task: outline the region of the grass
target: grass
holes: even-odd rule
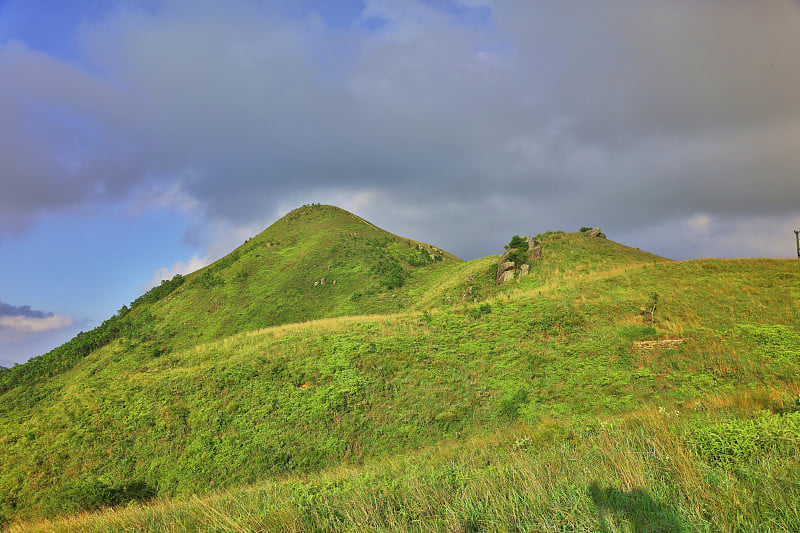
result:
[[[534,425],[514,424],[491,434],[441,443],[404,454],[369,461],[362,465],[345,465],[302,476],[294,475],[248,487],[179,500],[164,501],[54,521],[20,525],[12,531],[520,531],[793,531],[800,525],[797,482],[790,482],[798,469],[798,454],[770,454],[766,449],[741,457],[735,465],[723,460],[707,461],[694,435],[712,421],[718,424],[743,422],[740,417],[751,413],[740,405],[732,411],[727,407],[710,412],[704,408],[681,414],[654,409],[642,410],[611,420],[578,423],[547,420]],[[763,395],[750,394],[750,403],[763,406]],[[769,414],[780,422],[786,415]]]
[[[0,406],[0,513],[16,530],[403,531],[549,531],[572,530],[643,531],[792,530],[798,527],[797,408],[800,347],[796,263],[771,260],[711,260],[674,262],[608,241],[557,232],[542,235],[544,255],[527,278],[497,287],[493,282],[497,256],[464,263],[442,252],[389,235],[374,234],[378,247],[350,235],[381,231],[338,210],[326,206],[302,209],[244,245],[237,257],[190,276],[172,293],[125,316],[149,316],[136,333],[114,339],[56,375],[5,391]],[[330,293],[282,316],[279,307],[321,287],[285,274],[310,261],[356,292]],[[410,273],[401,287],[387,288],[374,264],[394,258]],[[255,319],[237,309],[251,299],[262,303],[273,317]],[[684,342],[641,351],[635,341],[680,338]],[[286,256],[256,277],[254,265],[273,254]],[[422,250],[431,261],[416,267],[401,259]],[[312,240],[322,227],[343,235]],[[101,511],[123,497],[127,506]],[[201,288],[203,276],[222,279]],[[264,296],[284,290],[287,300]],[[155,495],[153,504],[135,503]],[[248,270],[247,283],[235,281]]]

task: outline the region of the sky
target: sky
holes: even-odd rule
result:
[[[602,0],[590,3],[543,0],[225,0],[0,0],[0,367],[26,361],[95,326],[161,280],[202,267],[223,256],[295,207],[312,202],[338,205],[394,233],[437,245],[467,260],[501,252],[511,236],[598,226],[613,240],[675,259],[710,257],[796,257],[794,229],[800,229],[800,8],[797,0]]]

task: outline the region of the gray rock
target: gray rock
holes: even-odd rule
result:
[[[505,283],[514,279],[515,272],[514,270],[510,270],[505,272],[501,275],[499,283],[501,283],[499,284]]]
[[[497,272],[496,277],[496,281],[498,284],[503,283],[502,279],[504,275],[507,271],[511,271],[513,277],[513,272],[515,268],[515,263],[506,261],[507,262],[502,262],[498,264]]]
[[[469,285],[470,284],[474,282],[474,275],[469,275],[465,280],[465,284]]]
[[[516,267],[515,263],[510,261],[506,261],[508,262],[503,262],[498,265],[497,273],[499,275],[509,270],[514,270]]]
[[[600,228],[593,228],[589,230],[587,230],[584,234],[585,236],[591,238],[606,238],[605,234],[603,234]]]
[[[530,272],[530,265],[528,264],[524,264],[520,266],[519,271],[519,277],[521,278],[527,276]]]
[[[530,257],[533,261],[542,257],[542,248],[538,246],[532,249],[529,254]]]

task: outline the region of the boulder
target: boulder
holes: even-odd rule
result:
[[[593,238],[606,238],[605,234],[603,234],[600,228],[592,228],[592,229],[585,231],[584,234],[586,237]]]
[[[469,275],[465,280],[465,284],[468,285],[473,283],[474,281],[474,275]]]
[[[526,236],[525,238],[528,244],[528,249],[529,251],[533,249],[540,244],[540,242],[534,238],[529,236]]]
[[[524,264],[517,268],[515,263],[508,260],[510,254],[518,250],[515,248],[508,248],[501,257],[497,268],[496,281],[499,285],[514,278],[517,273],[520,278],[530,274],[532,267],[528,264]],[[527,236],[524,238],[528,246],[528,257],[532,260],[540,259],[542,255],[541,242],[533,237]]]
[[[502,262],[498,264],[497,273],[496,277],[497,283],[503,283],[502,279],[503,279],[504,274],[510,271],[513,277],[515,266],[515,262]]]

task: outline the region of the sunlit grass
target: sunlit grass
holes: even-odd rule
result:
[[[800,523],[800,486],[794,477],[800,462],[796,454],[756,454],[735,465],[703,461],[692,437],[695,428],[751,415],[757,408],[775,407],[796,392],[796,384],[784,390],[742,392],[684,411],[651,407],[620,417],[593,420],[511,424],[494,432],[456,441],[448,441],[396,456],[327,469],[314,474],[292,476],[247,487],[176,501],[163,501],[93,514],[83,514],[60,521],[20,524],[10,531],[505,531],[607,530],[612,531],[734,531],[795,530]]]

